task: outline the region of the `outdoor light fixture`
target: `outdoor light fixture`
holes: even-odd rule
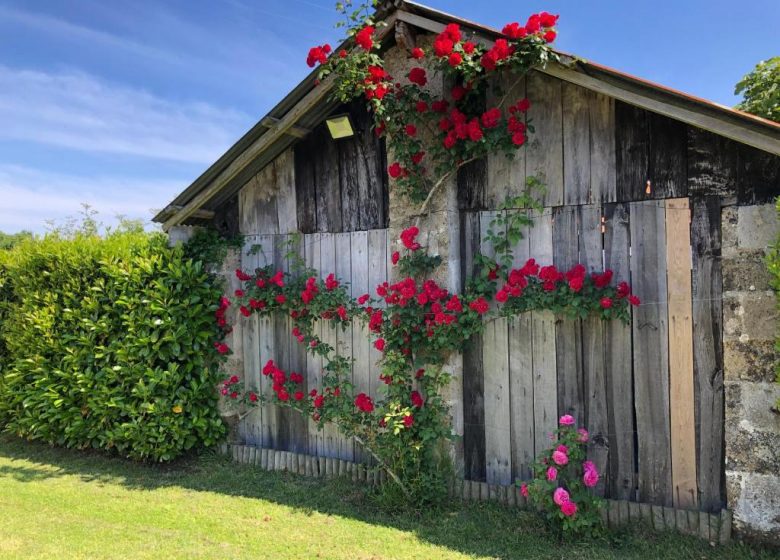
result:
[[[354,130],[350,118],[348,114],[344,114],[340,115],[335,115],[325,120],[328,127],[331,137],[335,140],[354,136]]]

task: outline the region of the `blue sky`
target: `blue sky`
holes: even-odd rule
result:
[[[45,219],[60,220],[77,212],[82,201],[93,205],[108,223],[116,213],[147,219],[196,177],[308,73],[305,58],[309,45],[338,41],[332,0],[136,0],[129,2],[91,0],[0,0],[0,230],[10,232],[27,229],[43,232]],[[512,2],[505,0],[429,0],[430,6],[496,27],[544,9],[560,14],[558,49],[727,105],[734,105],[733,86],[757,61],[780,54],[777,24],[780,19],[780,2],[773,0],[735,2],[722,0],[671,1],[579,0]]]

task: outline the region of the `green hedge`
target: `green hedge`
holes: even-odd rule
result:
[[[192,447],[214,445],[226,431],[218,413],[215,386],[218,381],[219,360],[213,345],[220,335],[213,316],[222,290],[216,279],[207,273],[203,263],[186,257],[182,248],[168,249],[163,235],[138,232],[121,232],[102,237],[79,235],[66,239],[53,236],[25,241],[8,251],[0,251],[0,427],[23,437],[71,447],[111,450],[133,459],[169,461]]]

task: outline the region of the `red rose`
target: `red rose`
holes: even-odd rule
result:
[[[314,398],[313,402],[313,406],[318,409],[323,407],[324,401],[324,397],[325,396],[319,395]]]
[[[600,305],[603,309],[607,309],[611,308],[613,303],[611,298],[607,297],[603,297],[600,301]]]
[[[234,391],[230,393],[230,398],[233,399],[237,399],[238,395],[238,393]]]
[[[451,93],[452,96],[455,101],[461,100],[467,93],[467,89],[459,85],[452,88]]]
[[[400,238],[404,246],[408,249],[414,251],[419,250],[421,246],[415,241],[416,237],[419,233],[419,229],[415,226],[411,226],[413,227],[408,228],[401,233]]]
[[[363,305],[364,304],[370,299],[370,295],[368,294],[363,294],[357,300],[359,305]]]
[[[403,420],[404,426],[408,428],[412,427],[414,423],[414,417],[411,415],[406,415]]]
[[[502,29],[502,33],[513,39],[518,39],[522,38],[526,36],[526,29],[521,26],[516,22],[508,24]]]
[[[400,255],[398,251],[396,251],[392,254],[391,261],[392,259],[392,264],[395,265],[397,264],[400,258]]]
[[[363,412],[369,413],[374,410],[374,405],[372,400],[369,396],[364,393],[360,393],[355,399],[354,403],[357,408]]]
[[[499,124],[502,115],[500,109],[496,108],[491,108],[481,115],[481,120],[482,126],[487,129],[494,128]]]
[[[473,118],[468,124],[468,134],[471,141],[477,142],[483,138],[483,133],[477,118]]]
[[[450,311],[457,312],[461,312],[463,308],[461,303],[457,295],[455,295],[446,303],[446,309]]]
[[[327,53],[331,50],[329,45],[322,46],[318,46],[312,47],[309,51],[307,58],[307,64],[309,67],[313,67],[317,64],[324,64],[327,60]],[[327,47],[327,50],[324,48]]]
[[[249,398],[251,402],[256,402],[258,399],[257,395],[253,392],[252,391],[249,395]]]
[[[628,300],[631,305],[635,306],[639,306],[640,304],[640,299],[636,296],[632,294],[628,296]]]
[[[415,390],[411,392],[410,398],[412,403],[414,407],[420,408],[423,406],[424,402],[423,398],[419,392]]]
[[[450,133],[445,137],[443,143],[445,147],[445,148],[450,149],[454,147],[457,142],[457,138],[454,134]]]
[[[541,12],[539,15],[540,26],[547,28],[550,28],[555,26],[560,15],[554,15],[547,12]]]
[[[447,56],[453,51],[454,45],[453,41],[446,37],[439,36],[434,42],[434,52],[437,57],[442,57]]]
[[[508,298],[508,293],[505,287],[504,287],[496,293],[495,300],[501,303],[502,303],[506,302]]]
[[[409,81],[420,86],[425,86],[427,82],[427,78],[426,73],[424,69],[420,67],[415,67],[410,70],[408,77]]]
[[[554,41],[557,35],[555,31],[551,30],[548,30],[543,36],[544,40],[548,43],[550,43]]]
[[[627,296],[630,292],[630,289],[629,285],[625,282],[620,282],[617,287],[617,294],[618,298],[623,298]]]
[[[415,375],[416,380],[417,379],[421,379],[424,375],[425,370],[421,368],[422,369],[418,369]]]
[[[512,143],[517,146],[520,146],[524,144],[526,140],[526,136],[521,132],[517,132],[512,135]]]
[[[284,304],[286,301],[286,296],[283,294],[278,294],[275,299],[277,303],[282,304]]]
[[[424,101],[418,101],[416,104],[416,111],[420,113],[425,113],[428,109],[428,104]]]
[[[402,174],[403,170],[403,169],[399,163],[397,162],[394,163],[388,167],[388,172],[391,178],[397,178]]]
[[[385,345],[385,341],[383,338],[379,338],[374,342],[374,346],[377,350],[382,351],[384,351]]]
[[[480,296],[469,304],[470,309],[475,310],[479,315],[483,314],[487,312],[489,308],[489,304],[484,297]]]
[[[411,124],[407,124],[405,127],[405,131],[408,136],[412,137],[416,136],[417,130],[415,125]]]
[[[411,56],[415,59],[419,59],[423,58],[425,53],[424,53],[423,49],[422,49],[418,47],[414,47],[411,52]]]
[[[247,307],[243,306],[241,306],[239,310],[240,310],[240,312],[243,316],[248,317],[250,316],[251,312]]]
[[[343,49],[339,51],[339,58],[346,58],[348,53],[347,52],[345,49]]]
[[[239,289],[236,289],[234,293],[236,297],[242,297],[246,294],[245,293],[243,290]]]
[[[301,391],[296,391],[294,394],[294,399],[297,401],[301,401],[304,397],[304,393]]]
[[[414,164],[419,165],[424,157],[426,152],[422,151],[418,152],[413,155],[412,156],[412,160]]]
[[[449,55],[448,62],[451,67],[455,67],[459,66],[462,62],[462,56],[460,53],[454,52]]]
[[[372,36],[375,30],[372,26],[366,26],[358,32],[355,36],[355,40],[357,44],[365,50],[368,51],[373,47],[373,38]]]
[[[431,108],[434,112],[443,113],[448,110],[449,102],[443,99],[441,100],[433,101],[431,104]]]
[[[463,44],[463,50],[468,54],[472,54],[475,49],[476,45],[472,42],[468,41]]]
[[[527,112],[530,107],[531,106],[530,101],[526,98],[523,99],[518,101],[515,106],[519,112]]]

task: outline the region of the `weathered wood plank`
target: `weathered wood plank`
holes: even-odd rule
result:
[[[588,452],[589,459],[594,462],[601,476],[595,490],[598,495],[605,495],[608,477],[609,447],[608,403],[606,373],[605,338],[605,323],[599,317],[589,317],[581,321],[582,335],[582,361],[585,401],[584,416],[583,421],[589,433]],[[602,258],[601,207],[593,205],[584,205],[579,207],[579,251],[580,261],[586,268],[589,273],[602,271]]]
[[[355,132],[354,140],[356,144],[358,161],[359,193],[358,224],[360,230],[379,229],[386,228],[388,224],[389,184],[386,169],[386,157],[384,139],[377,138],[373,129],[374,120],[372,115],[368,113],[363,100],[355,100],[350,105],[349,111],[352,119]]]
[[[697,443],[697,474],[700,508],[710,512],[718,512],[724,505],[724,490],[722,486],[724,410],[722,326],[721,222],[720,199],[716,195],[701,198],[697,197],[691,200],[692,213],[691,234],[693,265],[692,285],[693,317],[694,381]]]
[[[668,315],[669,335],[670,421],[673,497],[675,508],[694,508],[697,504],[695,422],[694,409],[691,405],[694,401],[691,266],[690,211],[687,198],[666,200],[666,236]]]
[[[278,156],[273,163],[273,167],[277,206],[278,225],[280,233],[293,233],[298,231],[297,216],[297,201],[295,183],[295,173],[294,156],[291,149],[287,149]]]
[[[317,271],[321,269],[321,242],[322,234],[318,233],[304,235],[304,254],[306,266]],[[310,389],[316,389],[321,395],[323,390],[322,377],[322,361],[320,357],[307,353],[306,370],[307,385]],[[313,420],[308,419],[308,431],[309,453],[322,457],[324,451],[324,435]],[[318,336],[322,333],[320,320],[313,322],[312,329],[313,333]]]
[[[352,351],[354,360],[353,369],[353,382],[356,391],[368,393],[370,389],[370,371],[369,360],[370,334],[366,322],[360,321],[354,324]],[[374,294],[373,287],[369,286],[368,263],[368,233],[364,231],[357,231],[350,234],[351,260],[351,290],[359,296],[367,293]],[[354,454],[356,462],[363,462],[367,457],[363,450],[355,446]]]
[[[277,314],[273,317],[274,333],[274,342],[276,354],[275,363],[289,375],[290,371],[291,342],[289,317]],[[291,436],[292,415],[296,413],[289,408],[281,406],[275,406],[275,411],[277,423],[277,435],[274,448],[285,451],[289,449]],[[274,265],[276,270],[289,271],[289,261],[287,257],[289,250],[288,244],[290,236],[286,234],[274,235]]]
[[[331,139],[326,126],[321,125],[311,134],[318,139],[315,155],[316,206],[317,220],[317,229],[321,232],[335,232],[342,231],[341,199],[340,191],[339,161],[336,143]]]
[[[261,392],[261,376],[259,328],[259,317],[253,313],[249,318],[242,318],[243,325],[242,330],[243,342],[242,346],[243,354],[244,380],[245,386],[249,391]],[[262,410],[257,407],[248,414],[243,423],[244,433],[244,441],[251,445],[262,445]],[[259,265],[259,255],[251,249],[257,242],[257,236],[245,236],[241,259],[241,269],[252,274]]]
[[[747,145],[739,144],[737,148],[738,152],[738,173],[739,181],[737,197],[739,204],[760,204],[774,201],[780,192],[780,156],[775,155]]]
[[[738,183],[738,144],[731,140],[693,126],[688,126],[687,156],[687,172],[688,192],[689,196],[736,196]]]
[[[471,162],[465,165],[458,170],[457,177],[457,186],[458,208],[462,211],[478,211],[487,209],[486,205],[487,161],[483,158]]]
[[[668,316],[666,300],[667,286],[665,270],[666,266],[666,249],[665,213],[662,205],[654,201],[636,202],[631,205],[631,256],[632,288],[635,293],[642,294],[644,304],[634,309],[633,332],[634,352],[633,356],[635,405],[637,428],[639,501],[665,505],[672,503],[670,430],[669,419],[669,395]]]
[[[465,478],[471,480],[486,480],[485,452],[484,379],[482,357],[482,349],[483,343],[481,335],[475,335],[469,342],[463,352],[463,398]],[[462,212],[460,217],[461,223],[461,253],[462,285],[477,272],[475,257],[480,251],[480,212]]]
[[[260,365],[261,369],[269,360],[277,361],[274,331],[274,317],[268,316],[258,317],[258,337],[260,348]],[[277,442],[278,434],[278,424],[273,404],[262,405],[262,446],[268,448],[273,448]],[[257,255],[259,268],[274,264],[274,235],[262,235],[257,237],[258,250]],[[273,397],[272,382],[268,376],[261,376],[261,386],[263,393],[269,399]]]
[[[651,180],[648,171],[649,167],[650,151],[648,113],[643,109],[616,100],[615,106],[616,164],[616,184],[617,200],[621,202],[648,199],[652,194],[647,192],[648,187],[647,182]],[[650,187],[652,193],[652,183]]]
[[[591,190],[590,127],[590,95],[588,90],[568,82],[562,82],[563,159],[564,185],[564,203],[569,205],[589,203]]]
[[[651,181],[652,197],[658,199],[681,197],[687,196],[687,124],[665,116],[650,112],[648,116],[650,146],[649,177]]]
[[[256,217],[255,232],[262,234],[274,234],[279,233],[279,221],[277,205],[277,197],[275,172],[273,164],[269,164],[253,178],[255,196],[254,205],[255,203]]]
[[[526,149],[526,174],[541,176],[548,189],[544,197],[544,206],[557,206],[563,204],[563,157],[561,81],[536,71],[528,73],[526,85],[531,105],[526,117],[534,122],[535,132],[530,138],[530,142]]]
[[[305,234],[314,233],[317,229],[316,202],[317,202],[314,157],[317,139],[312,134],[294,145],[295,184],[298,228],[300,232]]]
[[[306,396],[309,390],[306,373],[307,355],[306,347],[293,338],[291,332],[293,326],[292,319],[287,317],[287,338],[289,342],[290,350],[289,367],[291,372],[300,373],[303,377],[303,382],[298,386],[298,390]],[[295,453],[308,453],[308,432],[307,419],[301,414],[294,410],[290,410],[289,421],[289,449]],[[298,234],[291,234],[288,239],[288,249],[303,260],[305,254],[304,241],[302,236]],[[295,274],[293,259],[288,259],[288,269]],[[295,399],[295,393],[290,397]]]
[[[529,479],[531,475],[531,465],[535,458],[535,438],[533,379],[533,342],[532,319],[528,312],[509,320],[510,405],[512,449],[512,479]],[[513,259],[512,268],[521,268],[531,256],[531,252],[529,231],[525,230],[525,236],[512,249]]]
[[[618,321],[610,321],[604,325],[605,339],[605,370],[607,397],[609,402],[608,415],[609,473],[607,494],[614,499],[634,499],[635,477],[634,416],[634,408],[632,356],[632,338],[631,327]],[[630,223],[629,204],[610,204],[604,206],[604,254],[605,268],[612,270],[616,279],[630,281]]]
[[[590,190],[588,202],[593,203],[615,201],[617,196],[616,189],[616,158],[615,135],[615,99],[609,96],[589,91],[590,138]]]
[[[487,181],[485,185],[485,209],[495,209],[509,197],[519,196],[523,191],[525,186],[526,150],[522,148],[515,151],[514,156],[510,158],[503,153],[491,153],[486,157],[487,173]],[[500,94],[492,89],[488,92],[487,101],[487,107],[494,107],[502,98],[506,98],[504,109],[518,100],[523,99],[526,95],[526,79],[513,74],[502,75],[503,81],[500,85]]]
[[[349,283],[352,275],[351,266],[351,233],[339,233],[335,235],[336,255],[336,268],[335,273],[340,282]],[[352,358],[353,330],[353,323],[343,329],[337,329],[337,346],[340,354],[348,358]],[[349,461],[354,461],[354,452],[352,440],[341,436],[340,443],[340,457]],[[350,295],[355,298],[362,294],[355,294],[352,285],[346,287]]]
[[[509,381],[509,360],[506,318],[497,318],[486,325],[483,337],[483,353],[484,375],[486,472],[486,481],[491,484],[509,484],[511,480],[511,451]]]
[[[257,217],[255,201],[255,192],[256,182],[253,178],[238,192],[239,214],[239,230],[241,234],[250,235],[258,233],[257,222]]]
[[[582,340],[579,320],[561,316],[556,318],[555,331],[556,365],[558,381],[558,415],[571,414],[579,421],[584,420],[584,395],[582,361]],[[577,208],[573,206],[564,206],[553,209],[552,221],[553,247],[553,263],[560,270],[565,272],[578,263],[578,237]]]
[[[386,281],[388,276],[387,263],[388,265],[388,253],[387,230],[370,230],[368,233],[368,278],[369,286],[374,289],[380,284]],[[381,367],[378,363],[384,355],[371,344],[369,348],[369,386],[371,398],[377,398],[378,394],[378,387],[382,382],[378,379],[381,372]]]
[[[320,255],[321,260],[320,271],[321,278],[326,278],[330,273],[334,273],[336,269],[336,256],[335,235],[331,233],[323,233],[321,238]],[[326,424],[323,430],[325,454],[329,459],[338,456],[340,449],[340,434],[337,428],[331,424]],[[337,341],[337,329],[328,321],[323,320],[321,324],[322,339],[323,343],[335,348]],[[327,387],[323,386],[323,390],[327,390]],[[323,366],[325,362],[323,358]]]

